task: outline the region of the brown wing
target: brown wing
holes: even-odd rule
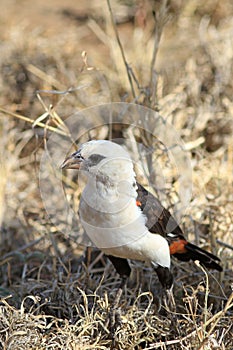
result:
[[[178,224],[168,210],[164,208],[158,199],[149,192],[141,185],[137,182],[138,189],[138,193],[137,202],[138,206],[142,209],[143,213],[147,218],[147,222],[146,225],[151,233],[158,233],[168,239],[172,241],[172,237],[167,237],[168,234],[171,233],[174,235],[174,240],[178,238],[184,239],[182,231]]]
[[[163,207],[159,200],[149,192],[141,185],[137,182],[138,190],[137,204],[142,210],[147,219],[146,225],[149,231],[153,233],[157,233],[161,235],[166,238],[169,244],[170,254],[182,261],[198,260],[206,267],[215,269],[222,272],[222,267],[215,261],[220,261],[220,259],[211,253],[204,250],[193,244],[188,242],[185,238],[181,229],[176,221],[169,211]]]

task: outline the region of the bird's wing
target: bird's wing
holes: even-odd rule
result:
[[[178,224],[174,218],[167,209],[164,208],[158,199],[149,192],[141,185],[137,182],[138,190],[137,204],[142,210],[144,215],[146,216],[147,220],[146,226],[147,226],[150,232],[154,233],[158,233],[168,239],[169,243],[178,238],[183,240],[184,238],[182,231]],[[171,233],[171,238],[167,235]]]
[[[137,182],[138,190],[138,195],[136,203],[140,207],[147,219],[146,225],[148,229],[151,233],[157,233],[161,235],[167,239],[169,246],[170,250],[170,254],[182,261],[198,260],[206,267],[215,269],[222,272],[222,267],[216,262],[221,260],[213,254],[191,243],[186,240],[180,227],[174,218],[167,209],[164,208],[158,199],[149,192],[141,185]]]

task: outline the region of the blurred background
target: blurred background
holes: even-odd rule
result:
[[[204,248],[210,250],[221,258],[224,270],[223,275],[214,274],[209,281],[211,298],[208,304],[203,304],[203,272],[195,266],[174,263],[174,272],[177,277],[175,289],[179,312],[184,311],[183,284],[188,285],[191,295],[201,293],[195,316],[197,327],[202,323],[204,312],[220,312],[230,295],[232,282],[233,226],[233,99],[233,4],[231,0],[202,0],[139,1],[88,1],[1,0],[0,25],[0,174],[0,247],[1,257],[0,274],[2,305],[0,316],[3,328],[9,328],[0,335],[2,344],[9,342],[14,350],[22,340],[25,347],[42,349],[52,338],[44,337],[35,328],[35,322],[41,322],[40,327],[46,331],[48,324],[41,315],[72,320],[73,323],[88,316],[74,304],[82,303],[79,288],[93,292],[101,282],[100,295],[117,284],[117,277],[102,256],[95,253],[94,262],[87,257],[76,241],[74,232],[63,234],[58,226],[54,226],[47,214],[41,199],[38,178],[40,160],[46,146],[46,141],[52,133],[59,133],[72,144],[70,133],[65,123],[69,116],[88,107],[109,102],[134,102],[158,112],[165,120],[176,128],[191,158],[193,189],[192,199],[182,223],[187,237]],[[126,137],[131,131],[127,128],[105,126],[86,132],[91,126],[81,117],[79,131],[84,133],[83,139],[97,138]],[[221,349],[232,349],[232,313],[228,312],[228,320],[221,319],[217,334],[212,333]],[[156,156],[162,168],[167,162],[164,149],[158,141],[153,140],[147,135],[135,129],[132,138],[156,150]],[[176,189],[177,176],[170,172],[162,192],[166,194],[164,202],[171,210],[178,199]],[[77,188],[75,174],[65,174],[63,179],[67,195],[77,209],[80,192]],[[31,330],[32,337],[19,338],[17,334],[9,340],[9,333],[21,329],[15,319],[21,306],[21,315],[29,311],[29,319],[21,318],[23,327]],[[136,279],[142,289],[154,291],[159,286],[149,278],[150,272],[146,270],[143,277],[135,266]],[[168,333],[166,320],[162,320],[166,340],[185,335],[188,327],[183,319],[182,329]],[[126,316],[139,331],[130,301],[126,307]],[[87,347],[94,343],[95,336],[90,326],[84,333],[88,340]],[[83,340],[77,325],[71,332],[77,344]],[[98,344],[108,347],[108,335],[103,332]],[[97,308],[102,316],[108,305],[96,305],[92,299],[91,305]],[[144,336],[148,337],[144,347],[152,342],[148,329],[144,324]],[[136,344],[139,338],[124,338],[124,344]],[[56,333],[61,345],[66,343],[64,335]],[[107,274],[111,284],[102,281],[103,270]],[[128,291],[128,301],[135,297],[133,292]],[[100,124],[105,122],[105,116],[99,115]],[[146,301],[142,299],[136,306],[142,307]],[[41,343],[41,348],[36,342],[36,335]],[[209,310],[210,303],[214,309]]]

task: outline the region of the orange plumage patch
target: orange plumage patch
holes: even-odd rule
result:
[[[142,204],[140,201],[136,200],[136,205],[140,207]]]
[[[172,242],[169,247],[171,256],[173,254],[179,253],[178,254],[186,253],[187,251],[185,247],[188,242],[185,240],[181,240],[180,238],[180,240]]]

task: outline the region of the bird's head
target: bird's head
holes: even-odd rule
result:
[[[111,181],[120,181],[124,180],[133,179],[135,175],[133,168],[133,163],[127,151],[121,146],[113,142],[106,140],[92,140],[81,145],[80,149],[67,157],[61,166],[62,169],[77,169],[86,172],[89,177],[95,176],[96,177],[108,179]]]

